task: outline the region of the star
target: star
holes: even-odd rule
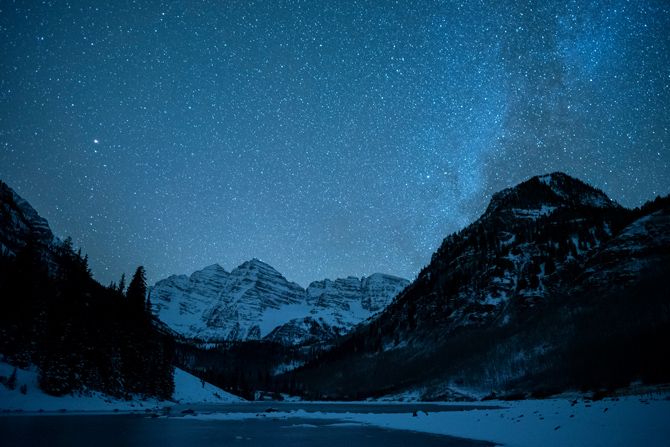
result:
[[[366,0],[362,2],[328,2],[327,7],[291,0],[256,2],[193,2],[165,13],[165,0],[140,2],[101,2],[97,8],[71,8],[67,2],[38,2],[30,9],[11,2],[0,15],[0,179],[17,190],[47,219],[57,237],[71,236],[87,255],[94,277],[106,285],[144,264],[150,284],[171,274],[187,274],[217,262],[228,271],[256,256],[304,287],[314,280],[385,273],[412,279],[427,263],[444,238],[480,217],[494,193],[537,175],[560,171],[589,183],[629,209],[670,191],[670,91],[667,74],[670,70],[670,15],[666,0],[583,2],[505,0],[467,3]]]

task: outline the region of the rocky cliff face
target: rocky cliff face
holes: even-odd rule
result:
[[[198,330],[201,324],[203,313],[213,305],[218,299],[218,292],[224,285],[230,274],[217,264],[214,264],[194,273],[189,277],[185,275],[173,275],[165,279],[158,281],[150,291],[149,295],[154,311],[162,321],[168,324],[172,329],[181,334],[191,333]]]
[[[16,255],[21,248],[31,241],[47,267],[53,272],[57,267],[57,261],[54,251],[63,247],[62,242],[54,236],[46,220],[40,216],[30,204],[4,183],[0,181],[0,253],[11,256]]]
[[[255,258],[241,265],[229,273],[216,264],[194,273],[190,278],[184,275],[175,275],[158,282],[149,291],[153,308],[159,319],[177,332],[188,338],[195,338],[207,341],[237,341],[265,339],[291,345],[308,344],[327,341],[344,333],[388,304],[410,282],[390,275],[376,274],[362,280],[354,277],[313,282],[305,291],[298,285],[288,281],[272,267]]]
[[[381,310],[389,304],[389,296],[394,297],[400,291],[409,284],[407,280],[393,276],[377,273],[367,277],[360,278],[350,277],[343,279],[316,281],[311,283],[306,291],[308,303],[316,307],[329,308],[337,308],[345,310],[351,310],[356,306],[361,306],[364,311],[375,312]]]
[[[408,281],[404,279],[387,275],[377,273],[361,280],[362,304],[363,308],[373,313],[383,310],[389,303],[389,297],[394,297],[402,290],[409,285]]]
[[[401,302],[420,320],[440,322],[441,330],[453,331],[459,328],[489,324],[505,325],[512,319],[522,316],[554,295],[567,292],[572,285],[572,278],[595,251],[629,220],[630,212],[609,199],[604,193],[562,173],[556,173],[533,178],[515,187],[504,190],[494,195],[484,215],[462,231],[447,237],[432,258],[430,265],[422,271]]]
[[[261,327],[263,316],[267,311],[274,312],[287,308],[299,306],[304,303],[304,291],[299,285],[289,282],[278,272],[270,266],[256,259],[244,263],[232,271],[219,293],[216,301],[203,314],[203,319],[206,324],[206,329],[201,333],[210,339],[215,339],[227,331],[226,341],[241,341],[251,339],[258,339],[265,334]]]
[[[331,340],[348,332],[361,322],[371,317],[377,312],[384,309],[410,282],[404,279],[384,274],[377,273],[365,278],[359,279],[355,277],[350,277],[343,279],[316,281],[310,284],[306,291],[307,308],[308,316],[299,315],[272,331],[266,338],[280,343],[293,345],[302,344],[310,344]]]
[[[361,299],[361,279],[354,277],[343,278],[332,281],[328,279],[312,282],[306,290],[308,303],[316,307],[324,308],[335,307],[342,309],[349,310],[351,304]]]

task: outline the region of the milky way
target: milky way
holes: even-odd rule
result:
[[[270,0],[253,2],[220,1],[4,2],[0,3],[0,178],[29,201],[61,237],[69,235],[88,257],[95,277],[106,284],[144,264],[151,282],[173,273],[188,273],[218,261],[227,271],[255,256],[305,287],[313,280],[381,272],[413,278],[445,236],[464,227],[483,213],[492,193],[536,175],[560,170],[596,186],[624,206],[633,207],[670,192],[670,9],[666,1],[559,2],[299,1]]]

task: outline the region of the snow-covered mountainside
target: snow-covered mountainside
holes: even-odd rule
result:
[[[157,317],[176,332],[188,338],[195,338],[206,341],[236,341],[265,339],[287,344],[310,344],[329,340],[348,331],[354,326],[389,304],[395,296],[410,283],[406,280],[388,275],[378,273],[362,279],[352,277],[314,282],[305,290],[297,284],[288,281],[272,267],[256,258],[244,263],[229,273],[216,264],[194,273],[189,277],[182,275],[175,275],[157,282],[149,291],[150,300]]]
[[[218,299],[218,291],[222,289],[230,274],[217,264],[214,264],[194,273],[189,277],[185,275],[173,275],[157,282],[150,292],[150,298],[154,310],[164,322],[170,322],[170,327],[177,332],[183,334],[189,332],[192,326],[196,326],[201,322],[203,313]]]

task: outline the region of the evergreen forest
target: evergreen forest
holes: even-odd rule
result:
[[[6,362],[21,367],[37,366],[41,390],[51,395],[60,396],[74,392],[87,393],[95,390],[119,398],[128,398],[132,395],[168,399],[174,391],[174,369],[170,362],[173,350],[171,337],[159,332],[153,322],[146,296],[145,268],[138,267],[126,290],[124,276],[119,283],[104,287],[93,279],[88,264],[87,257],[73,250],[71,239],[67,238],[64,242],[51,248],[51,253],[55,266],[45,261],[43,247],[31,240],[15,255],[3,255],[0,260],[0,349]]]

